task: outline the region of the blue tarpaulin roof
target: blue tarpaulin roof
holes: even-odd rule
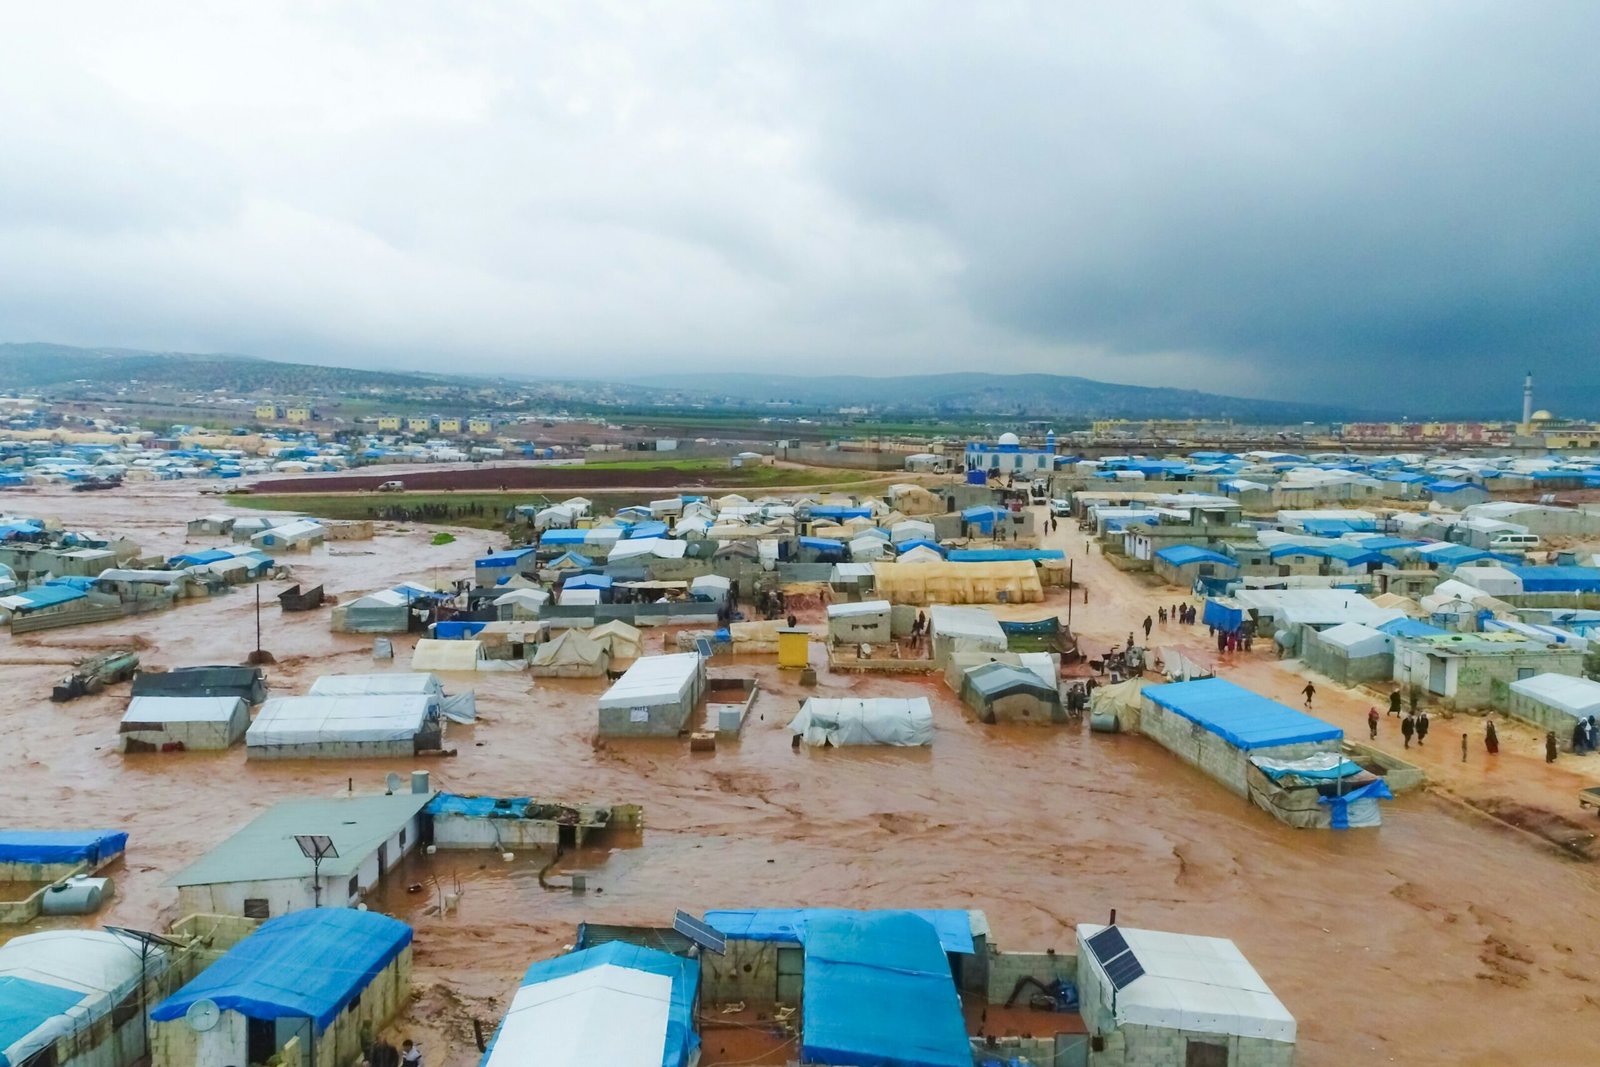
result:
[[[1451,493],[1463,490],[1482,489],[1473,483],[1458,481],[1437,481],[1426,486],[1431,493]]]
[[[1516,562],[1514,557],[1499,555],[1463,544],[1442,544],[1438,547],[1426,546],[1429,550],[1423,554],[1429,562],[1457,565],[1474,562],[1487,558],[1508,562]]]
[[[1337,536],[1344,533],[1370,531],[1376,530],[1376,520],[1328,519],[1306,518],[1299,524],[1308,533],[1320,536]]]
[[[685,1067],[701,1043],[694,1029],[693,1008],[699,985],[699,961],[620,941],[612,941],[537,963],[529,967],[521,984],[525,987],[565,977],[607,964],[627,969],[668,976],[671,980],[671,999],[662,1057],[662,1067]],[[494,1046],[491,1040],[482,1062],[487,1062]]]
[[[852,1067],[971,1067],[972,1053],[950,967],[933,926],[911,912],[837,913],[812,920],[805,945],[804,1006],[801,1058],[811,1064],[846,1064]]]
[[[935,541],[924,539],[916,539],[903,542],[896,546],[898,552],[903,553],[920,546],[931,548],[942,556],[946,554],[946,550]]]
[[[12,1062],[5,1052],[50,1021],[64,1015],[90,995],[82,991],[63,988],[15,976],[0,976],[0,1067],[12,1067]],[[31,1062],[35,1043],[29,1041],[20,1055]]]
[[[1282,544],[1269,550],[1269,558],[1275,560],[1288,556],[1301,554],[1340,560],[1349,565],[1357,565],[1386,562],[1378,552],[1369,551],[1359,545],[1342,542],[1329,542],[1325,544]]]
[[[862,914],[845,909],[807,908],[773,909],[708,910],[703,921],[731,939],[804,943],[811,921],[838,914]],[[909,913],[917,916],[932,925],[938,934],[940,943],[946,952],[969,954],[974,951],[970,916],[967,911],[954,909],[909,909]]]
[[[472,796],[444,793],[440,793],[433,798],[423,810],[431,816],[456,815],[483,818],[499,817],[504,818],[522,818],[532,801],[528,797],[505,798]]]
[[[1397,618],[1384,623],[1376,627],[1380,631],[1395,637],[1414,637],[1441,634],[1448,631],[1410,618]]]
[[[462,620],[439,621],[434,626],[433,638],[440,640],[463,640],[470,639],[485,627],[488,623],[482,621]]]
[[[991,505],[977,505],[962,510],[960,514],[963,520],[968,522],[989,523],[1000,520],[1008,514],[1004,509]]]
[[[1064,559],[1064,551],[1054,549],[962,549],[948,552],[948,559],[953,562],[1041,561],[1045,560]]]
[[[593,560],[588,556],[578,552],[569,550],[563,553],[551,561],[550,567],[568,563],[573,563],[580,567],[586,568],[593,565]]]
[[[181,1018],[195,1002],[204,999],[253,1019],[313,1018],[319,1031],[325,1029],[370,982],[412,942],[412,930],[403,922],[372,912],[346,908],[313,908],[269,919],[184,987],[151,1010],[150,1017],[157,1022]]]
[[[1197,724],[1244,751],[1307,742],[1342,740],[1341,729],[1219,678],[1198,680],[1146,687],[1142,693],[1157,705]]]
[[[22,598],[28,602],[27,610],[34,610],[69,602],[86,597],[84,592],[68,585],[51,583],[47,585],[18,591],[10,595]]]
[[[1238,566],[1236,561],[1225,555],[1212,550],[1192,545],[1173,545],[1155,552],[1155,557],[1172,566],[1182,566],[1195,563],[1211,563],[1234,567]]]
[[[1547,592],[1600,592],[1600,568],[1576,566],[1509,566],[1508,570],[1520,579],[1524,593]]]
[[[842,541],[825,538],[811,537],[802,537],[798,539],[800,547],[822,553],[834,553],[843,554],[846,545]]]
[[[562,589],[586,589],[607,590],[613,587],[613,576],[602,574],[580,574],[566,579],[562,584]]]
[[[580,545],[585,543],[589,531],[584,529],[565,528],[547,530],[542,533],[540,537],[541,544],[553,545],[574,544]]]
[[[871,518],[871,509],[867,507],[833,506],[814,505],[809,508],[809,514],[813,519],[826,518],[838,520],[861,517]]]
[[[626,528],[625,539],[634,539],[658,537],[665,537],[669,533],[667,524],[660,521],[653,520],[636,523]]]
[[[1227,632],[1236,631],[1241,627],[1244,619],[1244,611],[1241,606],[1228,604],[1213,598],[1208,598],[1204,605],[1201,620],[1204,625]]]
[[[178,566],[196,566],[233,558],[233,553],[220,549],[211,549],[177,555],[168,560],[172,564]]]
[[[94,867],[125,850],[128,834],[120,831],[100,829],[93,830],[0,830],[0,862],[39,864],[86,863]]]
[[[535,550],[531,547],[523,547],[492,554],[475,560],[475,567],[482,568],[498,568],[518,565],[520,561]]]

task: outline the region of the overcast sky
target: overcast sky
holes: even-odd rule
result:
[[[1297,399],[1415,400],[1413,415],[1488,397],[1515,415],[1526,368],[1539,375],[1541,405],[1600,414],[1600,262],[1600,4],[1488,2],[1012,3],[495,3],[145,3],[10,4],[0,38],[0,339],[256,354],[367,366],[564,375],[741,369],[786,372],[1043,371]]]

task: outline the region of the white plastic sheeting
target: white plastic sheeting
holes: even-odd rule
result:
[[[646,556],[665,559],[683,559],[688,546],[685,541],[660,538],[638,538],[640,539],[618,541],[611,549],[608,559],[613,562]]]
[[[661,1067],[670,1014],[672,979],[668,976],[603,964],[580,972],[523,987],[516,993],[484,1067],[586,1067],[602,1063],[610,1067]]]
[[[855,699],[851,698],[812,698],[807,700],[796,717],[789,725],[790,731],[800,735],[806,743],[814,746],[881,745],[912,747],[932,744],[934,733],[932,710],[927,697],[906,699],[890,698]]]
[[[1297,1030],[1293,1017],[1230,940],[1118,927],[1145,972],[1116,993],[1115,1012],[1117,1023],[1294,1043]],[[1095,991],[1110,1002],[1110,987],[1085,942],[1106,928],[1092,923],[1078,925],[1080,958],[1086,958],[1102,989]]]
[[[1504,567],[1489,565],[1464,565],[1455,568],[1453,572],[1454,579],[1486,594],[1497,597],[1522,594],[1523,590],[1522,581],[1517,575]]]
[[[1511,682],[1510,690],[1534,701],[1562,711],[1576,718],[1594,715],[1600,716],[1600,682],[1552,673],[1547,673]]]
[[[1357,623],[1343,623],[1317,634],[1319,640],[1342,650],[1348,658],[1354,659],[1386,654],[1393,652],[1393,640],[1390,635],[1376,629]]]
[[[411,663],[412,667],[419,671],[475,671],[483,659],[481,645],[477,640],[449,640],[419,639],[415,647]]]
[[[37,1024],[12,1040],[0,1053],[7,1063],[21,1064],[61,1037],[88,1028],[95,1021],[109,1014],[114,1006],[136,990],[141,972],[141,946],[135,939],[102,931],[60,930],[20,936],[0,946],[0,979],[19,979],[83,995],[81,1000],[63,1013],[38,1019]],[[151,976],[164,972],[168,961],[164,951],[158,948],[145,954],[144,971]]]
[[[629,670],[600,697],[599,708],[629,708],[662,705],[693,700],[697,693],[698,683],[704,669],[699,653],[681,653],[669,655],[645,656],[637,660]]]
[[[125,751],[128,739],[159,745],[170,742],[182,742],[186,749],[226,749],[244,733],[249,723],[248,704],[239,697],[202,697],[137,696],[131,699],[118,733]]]
[[[365,696],[399,694],[442,696],[443,688],[437,676],[426,672],[390,672],[384,673],[330,675],[318,677],[307,692],[313,696]]]
[[[246,734],[247,747],[265,746],[331,744],[351,742],[392,742],[413,739],[423,728],[435,699],[424,695],[389,694],[373,696],[313,696],[274,698],[267,700]]]

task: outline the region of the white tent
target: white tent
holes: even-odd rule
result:
[[[1136,1025],[1169,1030],[1257,1038],[1289,1043],[1296,1041],[1296,1021],[1230,940],[1117,927],[1143,973],[1116,992],[1113,1010],[1109,981],[1087,942],[1107,927],[1091,924],[1078,925],[1079,956],[1098,987],[1080,990],[1081,997],[1103,997],[1103,1007],[1113,1011],[1118,1025]]]
[[[213,750],[226,749],[243,736],[249,725],[249,711],[247,703],[239,697],[207,697],[137,696],[132,698],[119,727],[119,749],[124,752],[150,746],[158,749],[168,744],[181,744],[184,749]]]
[[[918,545],[896,556],[896,562],[905,563],[940,563],[945,559],[937,550],[928,545]]]
[[[848,546],[851,560],[862,562],[869,562],[881,559],[885,556],[887,549],[887,543],[883,538],[867,535],[862,535],[851,539]]]
[[[316,678],[307,692],[313,696],[363,696],[400,694],[429,696],[442,699],[443,687],[436,675],[425,672],[386,672],[382,673],[326,675]]]
[[[639,538],[630,540],[622,540],[613,545],[608,558],[612,562],[647,556],[665,559],[683,559],[687,550],[687,542],[660,538]]]
[[[601,601],[601,591],[593,588],[563,588],[559,595],[559,601],[562,606],[597,606]]]
[[[550,594],[542,589],[524,588],[516,588],[500,595],[493,602],[502,620],[529,619],[537,618],[541,607],[550,600]]]
[[[689,591],[691,595],[708,599],[714,602],[719,602],[728,598],[731,587],[731,580],[724,576],[712,574],[704,574],[696,577],[690,582]]]
[[[1510,689],[1513,693],[1566,714],[1574,719],[1600,715],[1600,683],[1588,679],[1551,673],[1546,673],[1510,682]]]
[[[609,652],[613,667],[621,663],[630,664],[643,653],[643,636],[640,630],[619,620],[614,620],[590,630],[587,636]]]
[[[515,995],[484,1067],[586,1067],[594,1063],[611,1067],[661,1067],[666,1042],[672,995],[672,977],[608,964],[601,965],[520,988]]]
[[[414,754],[417,736],[424,731],[435,702],[427,695],[387,694],[369,696],[309,696],[268,699],[246,733],[247,755],[253,758],[337,758],[349,756],[394,756]]]
[[[896,544],[911,540],[936,540],[936,532],[933,524],[925,521],[908,519],[893,524],[890,529],[891,540]]]
[[[1465,565],[1455,568],[1452,574],[1452,579],[1472,587],[1482,593],[1497,597],[1522,594],[1523,590],[1522,581],[1515,573],[1501,566],[1487,565]]]
[[[1393,640],[1390,635],[1379,630],[1357,623],[1345,623],[1330,628],[1318,634],[1318,639],[1341,650],[1348,658],[1355,659],[1393,652]]]
[[[483,657],[480,643],[475,640],[451,640],[419,639],[413,652],[411,666],[416,671],[475,671]]]
[[[932,744],[934,732],[932,710],[926,697],[908,699],[888,698],[809,698],[789,726],[790,731],[801,736],[807,744],[815,746],[880,745],[911,747]]]
[[[607,648],[578,629],[566,629],[553,639],[538,646],[530,664],[530,672],[536,676],[549,677],[599,677],[605,673],[611,659]]]
[[[599,699],[600,730],[602,734],[675,735],[683,728],[705,688],[705,663],[696,652],[641,657]]]
[[[995,615],[984,608],[937,605],[929,609],[933,656],[937,664],[943,664],[953,652],[1002,652],[1008,649],[1007,639]]]
[[[168,963],[165,951],[156,946],[149,952],[136,940],[125,935],[89,930],[59,930],[23,935],[0,945],[0,983],[33,983],[33,988],[24,985],[24,1004],[6,1012],[0,1063],[24,1064],[62,1037],[79,1033],[84,1052],[96,1044],[89,1035],[98,1021],[111,1015],[113,1008],[137,990],[141,975],[155,976],[164,972]],[[127,1052],[130,1061],[144,1052],[143,1020],[137,1018],[113,1027],[128,1043]],[[48,987],[49,998],[40,995],[39,986]],[[26,1000],[38,1003],[36,1010],[26,1006]]]

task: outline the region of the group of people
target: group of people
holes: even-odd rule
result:
[[[1066,700],[1067,711],[1072,719],[1079,718],[1088,707],[1092,693],[1098,684],[1095,678],[1091,677],[1084,681],[1074,683],[1067,689]]]
[[[1585,718],[1580,718],[1574,725],[1571,737],[1572,751],[1576,754],[1585,754],[1595,752],[1600,741],[1600,731],[1598,731],[1595,716],[1591,715]]]
[[[423,1061],[420,1046],[408,1039],[403,1042],[399,1049],[380,1039],[367,1048],[362,1061],[364,1067],[422,1067]]]
[[[930,637],[930,622],[925,613],[919,610],[913,622],[910,633],[910,638],[913,649],[920,647],[925,637]]]
[[[1170,621],[1182,625],[1192,625],[1196,623],[1198,618],[1198,609],[1191,605],[1185,604],[1173,604],[1170,609],[1164,605],[1158,606],[1155,621],[1164,626]],[[1154,623],[1151,617],[1147,615],[1143,624],[1147,639]]]

